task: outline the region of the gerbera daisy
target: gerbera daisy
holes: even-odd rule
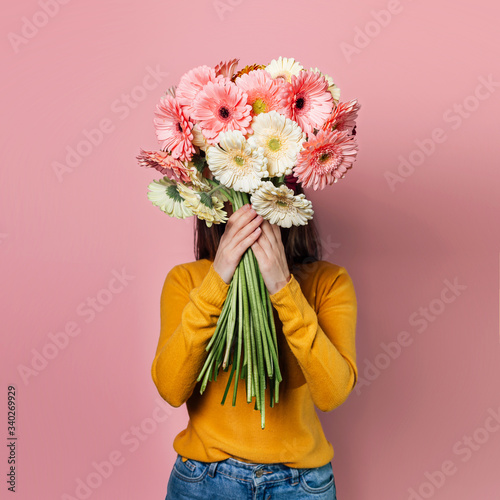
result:
[[[356,99],[350,101],[339,103],[321,129],[328,131],[334,130],[341,131],[347,131],[350,135],[354,135],[354,129],[356,125],[357,113],[361,106]]]
[[[282,103],[280,94],[282,88],[278,81],[273,79],[267,71],[260,69],[254,70],[235,79],[235,84],[247,94],[247,103],[253,107],[251,113],[253,117],[263,112],[268,112],[273,110],[280,111],[282,107]]]
[[[206,83],[210,81],[223,81],[224,77],[221,75],[217,75],[215,70],[208,66],[204,65],[195,68],[184,74],[181,78],[179,84],[176,89],[176,97],[181,106],[188,117],[191,118],[193,110],[192,105],[196,96]]]
[[[155,169],[168,177],[176,181],[189,182],[190,180],[188,169],[184,163],[179,160],[172,157],[172,155],[167,152],[161,151],[148,151],[141,149],[141,153],[136,157],[140,166]]]
[[[210,186],[207,182],[202,172],[195,163],[189,161],[188,166],[188,170],[187,172],[190,179],[190,184],[199,189],[206,189],[208,190]]]
[[[156,206],[169,215],[181,219],[194,215],[191,210],[185,203],[184,200],[180,195],[177,188],[181,185],[172,180],[167,177],[161,179],[152,181],[148,187],[149,190],[147,194],[149,200]]]
[[[282,79],[290,83],[293,75],[298,75],[303,69],[302,65],[298,62],[291,58],[282,58],[281,56],[276,60],[272,60],[270,64],[265,67],[266,71],[270,74],[273,79]]]
[[[207,149],[206,158],[208,165],[214,176],[220,183],[229,188],[247,193],[251,192],[260,185],[262,177],[266,177],[269,175],[266,168],[268,159],[265,157],[263,148],[252,148],[245,139],[243,135],[240,131],[229,131],[219,134],[219,144],[216,146],[212,146]]]
[[[266,67],[265,65],[253,64],[252,65],[248,65],[243,68],[236,73],[231,77],[231,81],[233,81],[233,82],[239,77],[252,71],[259,69],[265,69]]]
[[[170,151],[173,157],[182,160],[189,160],[195,151],[195,149],[192,143],[193,138],[192,131],[193,125],[185,116],[177,100],[170,95],[164,95],[156,108],[154,123],[156,131],[156,135],[161,145],[161,147]]]
[[[299,155],[298,162],[294,169],[294,174],[303,187],[313,187],[314,190],[321,189],[336,182],[345,176],[346,171],[351,168],[356,158],[358,145],[353,136],[349,136],[347,131],[326,131],[320,130],[317,135],[312,137],[308,142],[304,144],[304,149]]]
[[[202,132],[198,124],[199,123],[195,123],[192,130],[193,136],[193,145],[197,146],[200,149],[204,151],[212,144],[210,143],[216,144],[216,142],[214,141],[209,142],[205,137]]]
[[[328,90],[328,84],[323,75],[310,71],[302,71],[298,76],[292,75],[292,83],[284,87],[282,92],[283,106],[287,108],[287,116],[296,121],[307,134],[312,134],[314,129],[319,129],[325,122],[328,118],[333,108],[333,99],[332,95]]]
[[[292,190],[283,184],[278,187],[269,181],[266,181],[252,194],[250,199],[253,209],[265,219],[271,223],[287,228],[293,225],[306,225],[308,220],[312,219],[314,212],[312,208],[312,203],[306,199],[304,194],[294,195]]]
[[[298,184],[297,182],[297,178],[291,174],[290,175],[286,175],[284,178],[284,181],[285,185],[295,193],[297,189]]]
[[[225,223],[227,220],[227,213],[223,210],[224,206],[224,198],[217,192],[212,193],[210,194],[204,191],[200,192],[194,190],[187,186],[182,184],[178,184],[178,190],[187,207],[191,209],[192,213],[200,219],[205,220],[207,226],[209,227],[213,224]]]
[[[231,79],[234,74],[239,61],[240,60],[235,58],[229,61],[221,62],[214,67],[216,75],[221,75],[227,78]]]
[[[323,73],[317,68],[310,68],[310,71],[312,71],[321,75],[325,78],[328,84],[328,89],[332,95],[334,103],[334,104],[338,104],[338,103],[340,99],[340,88],[334,83],[333,78]]]
[[[240,130],[244,134],[251,133],[250,123],[252,118],[250,114],[251,107],[247,102],[247,95],[231,81],[224,82],[208,82],[197,95],[193,104],[193,118],[197,120],[204,135],[209,140],[218,140],[219,133],[231,130]]]
[[[291,174],[292,168],[296,163],[298,154],[302,148],[302,143],[306,140],[306,135],[296,123],[275,111],[267,113],[261,113],[255,117],[252,125],[254,134],[247,140],[252,148],[263,147],[265,156],[268,160],[267,169],[270,177]]]

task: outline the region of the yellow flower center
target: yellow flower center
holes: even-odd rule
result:
[[[240,156],[235,156],[234,158],[234,162],[239,166],[243,166],[245,163],[245,159]]]
[[[322,153],[319,158],[319,162],[323,163],[327,161],[330,157],[330,153]]]
[[[288,205],[288,203],[287,202],[282,200],[283,199],[277,199],[276,201],[276,205],[280,206],[281,207],[287,207]]]
[[[259,114],[267,111],[267,105],[262,99],[258,98],[254,102],[252,106],[254,114],[257,115]]]
[[[268,143],[268,146],[271,151],[277,151],[280,149],[281,145],[281,144],[278,138],[271,138]]]

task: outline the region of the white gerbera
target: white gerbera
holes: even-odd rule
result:
[[[161,179],[152,181],[148,187],[149,190],[147,194],[149,200],[156,206],[169,215],[181,219],[194,215],[189,207],[185,204],[184,200],[180,195],[178,189],[179,184],[165,176]]]
[[[292,174],[292,169],[296,164],[298,155],[303,148],[303,144],[306,139],[306,135],[296,122],[274,111],[267,113],[262,113],[256,116],[252,123],[253,135],[246,141],[254,148],[262,147],[264,150],[264,155],[268,159],[267,168],[270,177]]]
[[[310,71],[317,73],[318,73],[326,79],[328,83],[328,89],[332,95],[335,104],[338,104],[340,100],[340,88],[333,82],[333,78],[323,73],[317,68],[310,68]]]
[[[192,184],[196,187],[202,189],[206,186],[206,181],[202,174],[192,162],[188,162],[187,174],[190,179]]]
[[[204,220],[209,228],[213,224],[225,223],[227,220],[227,213],[223,210],[224,206],[224,198],[217,192],[215,192],[210,194],[204,191],[198,192],[183,184],[178,184],[178,191],[188,208],[200,219]]]
[[[246,140],[241,131],[236,130],[219,133],[219,145],[207,147],[206,158],[208,165],[214,176],[223,185],[234,190],[249,193],[256,189],[260,185],[262,177],[268,177],[267,164],[268,160],[264,155],[264,151],[263,147],[252,147]]]
[[[209,190],[210,186],[203,174],[203,171],[206,165],[205,158],[200,155],[195,154],[190,161],[187,162],[186,173],[189,178],[192,185],[196,188],[202,190]]]
[[[273,59],[270,64],[266,66],[265,70],[275,79],[278,78],[282,78],[290,83],[292,75],[298,75],[303,68],[301,64],[297,62],[292,58],[283,58],[280,56],[277,60]]]
[[[271,223],[287,228],[293,225],[306,225],[308,220],[312,219],[314,212],[312,208],[312,203],[306,199],[304,194],[294,195],[292,190],[283,184],[278,187],[269,181],[266,181],[252,194],[250,199],[253,209],[265,219]]]

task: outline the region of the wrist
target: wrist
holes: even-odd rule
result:
[[[225,273],[219,269],[218,265],[219,264],[214,262],[213,265],[214,270],[219,276],[226,284],[230,284],[231,280],[231,276],[228,276],[228,273]]]
[[[275,282],[274,287],[273,285],[269,291],[270,294],[273,295],[279,291],[287,285],[291,278],[291,275],[288,275],[288,277],[282,280]]]

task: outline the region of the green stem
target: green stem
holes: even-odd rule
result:
[[[254,260],[249,250],[244,254],[243,259],[245,260],[246,270],[250,277],[250,289],[252,304],[252,313],[254,313],[259,326],[258,336],[260,337],[268,332],[269,328],[266,319],[263,315],[262,304],[259,291],[259,284],[257,276],[261,272],[256,272]],[[268,372],[268,376],[272,378],[272,373],[270,363],[270,358],[267,343],[264,339],[261,339],[264,358]],[[264,364],[260,367],[264,370]],[[258,346],[261,347],[260,341]]]
[[[237,311],[236,307],[236,303],[238,296],[238,283],[239,267],[237,267],[234,273],[232,278],[231,283],[236,283],[235,287],[233,287],[232,293],[230,299],[230,311],[228,321],[226,328],[226,347],[223,364],[223,368],[225,369],[228,363],[229,355],[232,342],[234,334]],[[225,299],[228,301],[228,298]]]
[[[238,273],[238,281],[237,285],[238,293],[238,334],[237,357],[236,377],[235,379],[233,397],[232,405],[235,406],[236,402],[237,389],[239,380],[240,366],[241,360],[242,340],[244,318],[243,311],[243,302],[241,273]]]
[[[210,195],[218,190],[222,190],[232,204],[233,204],[233,195],[229,192],[234,190],[231,189],[230,191],[227,187],[220,183],[211,179],[206,179],[210,185],[215,186],[214,188],[207,192],[205,194]]]

